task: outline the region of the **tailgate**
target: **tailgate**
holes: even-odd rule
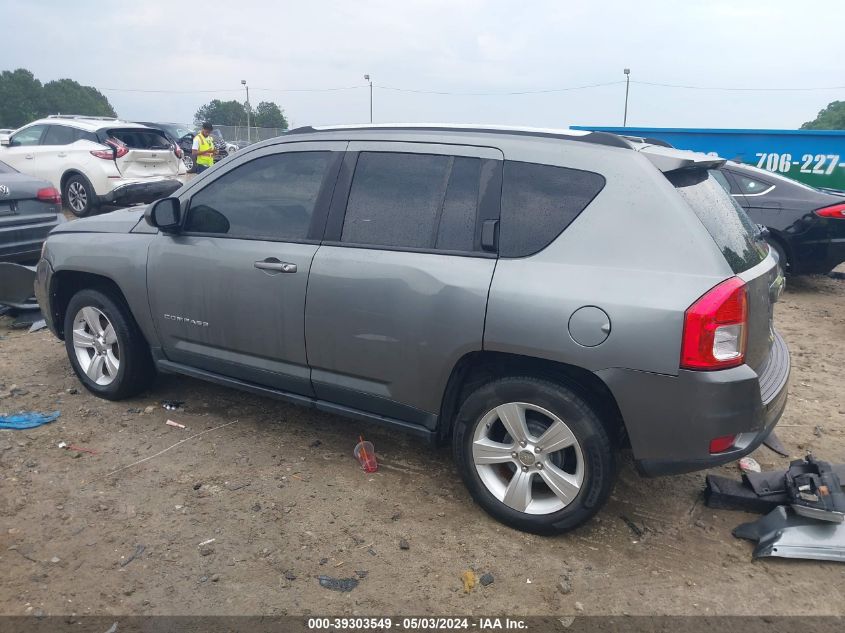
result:
[[[756,266],[737,275],[746,282],[748,305],[748,323],[746,363],[760,375],[768,360],[774,340],[773,319],[773,307],[783,291],[784,279],[774,258],[769,256]]]
[[[175,147],[160,130],[148,128],[114,128],[107,131],[109,138],[114,139],[126,149],[125,153],[119,152],[115,160],[116,166],[123,177],[143,178],[153,176],[176,177],[179,172],[180,159],[175,155]]]

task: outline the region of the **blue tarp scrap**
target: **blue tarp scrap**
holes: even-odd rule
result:
[[[54,411],[49,413],[29,412],[22,412],[17,414],[6,416],[0,416],[0,429],[7,429],[20,430],[33,428],[55,421],[60,415],[60,411]]]

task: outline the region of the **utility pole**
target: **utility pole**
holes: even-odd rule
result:
[[[624,73],[626,77],[626,83],[625,100],[623,120],[623,127],[626,127],[627,123],[628,95],[629,96],[630,70],[630,68],[624,68]]]
[[[246,79],[242,79],[241,84],[245,87],[246,93],[246,108],[245,106],[247,121],[247,139],[248,143],[251,143],[250,115],[250,110],[249,91]]]
[[[365,74],[363,78],[369,82],[370,96],[370,123],[373,123],[373,84],[371,78],[369,74]]]

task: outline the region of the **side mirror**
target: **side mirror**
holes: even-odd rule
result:
[[[181,141],[192,141],[193,139],[193,135],[191,134],[185,134],[181,139]]]
[[[180,202],[178,198],[171,197],[158,200],[149,205],[145,212],[145,220],[149,225],[159,229],[164,232],[178,232],[181,222],[181,209]]]
[[[5,137],[1,139],[0,140],[0,146],[4,146],[6,147],[10,146],[10,141],[9,137]]]

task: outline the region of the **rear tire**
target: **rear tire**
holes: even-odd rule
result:
[[[499,379],[481,386],[466,398],[457,416],[453,438],[454,457],[462,478],[475,501],[497,520],[516,529],[546,535],[563,533],[585,523],[604,505],[611,493],[616,473],[615,455],[606,429],[595,409],[575,391],[564,385],[526,376]]]
[[[183,162],[185,165],[187,172],[192,173],[195,166],[194,161],[192,156],[186,153],[183,157]]]
[[[65,181],[62,192],[63,200],[67,208],[77,217],[86,217],[97,209],[96,194],[93,188],[85,177],[77,174],[70,177]]]
[[[155,375],[155,371],[149,348],[134,319],[125,304],[98,290],[86,289],[76,293],[69,302],[64,321],[65,344],[68,357],[75,372],[85,387],[97,396],[111,400],[119,400],[141,393],[149,387]]]

